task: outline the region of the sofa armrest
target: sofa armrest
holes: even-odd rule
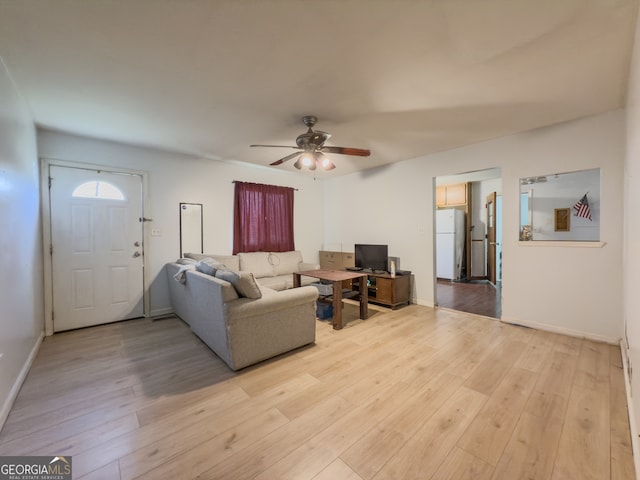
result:
[[[270,293],[259,299],[255,299],[241,298],[225,304],[228,318],[236,318],[258,316],[274,312],[286,310],[296,306],[317,301],[318,295],[318,290],[314,287],[308,286]]]
[[[320,269],[320,265],[312,263],[300,262],[298,265],[298,271],[315,270]]]

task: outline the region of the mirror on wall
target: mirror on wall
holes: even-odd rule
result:
[[[203,253],[203,208],[202,204],[190,203],[179,203],[180,221],[180,257],[184,257],[184,253]]]
[[[520,178],[520,225],[519,240],[524,241],[600,241],[600,168],[578,171]]]

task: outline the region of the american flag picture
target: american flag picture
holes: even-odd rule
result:
[[[587,196],[586,193],[572,208],[576,211],[575,216],[590,219],[588,220],[592,221],[591,212]]]

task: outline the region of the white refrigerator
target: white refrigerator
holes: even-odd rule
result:
[[[436,210],[436,274],[437,278],[456,280],[460,280],[462,276],[462,269],[464,256],[465,240],[465,224],[464,211],[453,209]]]

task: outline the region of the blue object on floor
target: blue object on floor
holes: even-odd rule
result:
[[[318,319],[324,320],[329,319],[333,317],[333,305],[321,302],[317,302],[317,306],[316,315]]]

